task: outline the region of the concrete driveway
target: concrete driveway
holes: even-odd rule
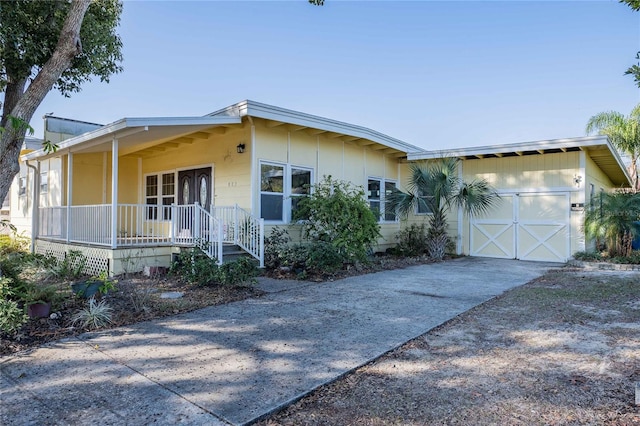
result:
[[[321,284],[261,279],[260,286],[269,293],[262,297],[208,308],[177,316],[84,335],[50,344],[24,354],[0,358],[0,425],[87,424],[199,424],[216,425],[249,423],[358,367],[467,310],[511,288],[524,284],[558,265],[482,258],[464,258],[456,260],[367,275]]]

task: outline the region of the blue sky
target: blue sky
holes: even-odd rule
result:
[[[325,7],[313,7],[304,0],[244,2],[125,1],[120,32],[124,45],[124,73],[113,76],[110,83],[91,82],[68,100],[51,91],[34,116],[35,136],[41,137],[43,113],[106,124],[123,117],[203,115],[246,98],[365,126],[429,150],[582,136],[589,116],[605,110],[630,111],[640,100],[640,92],[630,76],[623,75],[640,49],[640,14],[615,1],[504,1],[439,2],[429,1],[325,1]]]

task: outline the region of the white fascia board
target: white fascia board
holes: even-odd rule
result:
[[[291,124],[367,139],[398,150],[407,153],[421,151],[423,149],[368,128],[339,121],[300,112],[249,100],[246,100],[214,112],[209,115],[216,116],[232,116],[236,115],[256,117]]]
[[[63,141],[58,144],[58,151],[64,151],[80,145],[86,146],[90,144],[99,143],[103,142],[108,137],[109,139],[121,137],[126,134],[131,134],[130,130],[138,128],[142,129],[150,127],[173,126],[206,125],[237,124],[241,123],[240,117],[136,117],[134,118],[124,118],[97,129]],[[20,157],[23,160],[31,160],[46,156],[51,154],[45,153],[43,148]],[[125,130],[129,130],[125,134]]]
[[[613,146],[607,136],[603,135],[596,136],[591,136],[530,142],[474,147],[448,150],[428,151],[408,154],[408,161],[414,161],[445,158],[448,157],[458,157],[477,156],[493,154],[499,154],[543,150],[569,148],[576,148],[602,146],[606,146],[609,151],[630,184],[631,180],[628,171],[618,151]]]
[[[425,151],[410,154],[407,160],[417,160],[436,159],[446,157],[459,157],[506,153],[543,150],[607,145],[611,148],[607,136],[593,136],[528,142],[464,148],[447,150]]]

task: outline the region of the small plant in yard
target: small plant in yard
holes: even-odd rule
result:
[[[269,236],[265,240],[264,256],[265,268],[270,269],[275,269],[282,266],[284,257],[291,243],[291,239],[287,230],[276,226],[272,230]]]
[[[417,256],[427,254],[429,246],[427,243],[427,238],[428,230],[426,224],[423,223],[419,224],[412,224],[399,232],[397,236],[397,245],[395,248],[394,252],[400,255],[407,256]]]
[[[101,294],[105,294],[116,289],[117,280],[113,280],[109,278],[107,271],[102,271],[98,276],[94,276],[90,278],[89,282],[99,282],[100,284],[99,290]]]
[[[16,331],[26,322],[28,318],[24,310],[20,308],[17,300],[13,299],[15,295],[12,285],[12,279],[7,277],[0,277],[0,331],[7,333],[12,333]]]
[[[70,250],[62,261],[56,263],[52,268],[52,272],[55,277],[62,279],[74,280],[79,278],[84,274],[84,270],[87,260],[86,256],[82,252],[75,250]]]
[[[586,211],[584,227],[587,237],[596,239],[605,243],[609,256],[613,257],[620,256],[627,256],[631,255],[633,239],[640,233],[640,227],[637,222],[640,215],[640,193],[633,193],[621,192],[609,193],[603,192],[595,197],[594,206]]]
[[[170,267],[170,273],[176,275],[190,283],[201,285],[205,285],[216,281],[218,265],[211,259],[205,255],[201,249],[195,247],[190,249],[181,251],[176,260]]]
[[[218,267],[216,275],[216,281],[221,284],[226,286],[243,284],[256,282],[256,277],[259,273],[256,263],[251,259],[247,257],[242,257],[230,262],[224,263]]]
[[[98,301],[92,297],[87,301],[87,306],[72,316],[72,324],[74,327],[78,325],[82,328],[95,329],[109,325],[112,321],[112,316],[113,310],[107,303],[105,299]]]
[[[576,252],[573,257],[577,260],[585,261],[590,262],[596,261],[600,261],[605,259],[602,253],[596,251],[592,252],[588,251],[583,251],[579,252]]]
[[[170,271],[172,274],[177,275],[191,283],[199,285],[235,285],[255,282],[255,278],[259,272],[256,264],[252,259],[245,257],[241,257],[236,260],[219,265],[213,260],[208,257],[198,248],[194,248],[180,253],[176,262],[172,264]]]

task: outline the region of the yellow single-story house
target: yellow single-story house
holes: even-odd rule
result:
[[[429,217],[419,212],[403,221],[385,207],[385,196],[395,187],[403,188],[411,162],[454,156],[461,159],[459,172],[464,179],[485,178],[497,188],[503,200],[498,209],[487,216],[469,219],[457,211],[450,219],[450,234],[457,242],[457,253],[531,260],[565,261],[587,245],[581,229],[584,208],[598,191],[629,185],[629,178],[621,159],[606,137],[592,137],[432,152],[360,126],[247,100],[201,117],[125,118],[104,126],[70,120],[68,124],[80,123],[74,129],[64,130],[64,122],[51,119],[44,136],[60,146],[54,154],[39,149],[21,156],[26,171],[33,170],[32,190],[23,189],[24,176],[17,177],[11,205],[12,220],[22,220],[34,210],[30,230],[36,251],[61,258],[70,250],[79,250],[87,257],[86,271],[96,273],[105,270],[116,274],[149,266],[168,266],[172,256],[182,248],[199,244],[209,256],[222,261],[227,245],[237,246],[263,263],[264,239],[273,226],[289,226],[298,198],[307,193],[307,185],[317,183],[326,175],[364,187],[371,207],[380,212],[381,234],[378,250],[392,246],[401,227]]]

